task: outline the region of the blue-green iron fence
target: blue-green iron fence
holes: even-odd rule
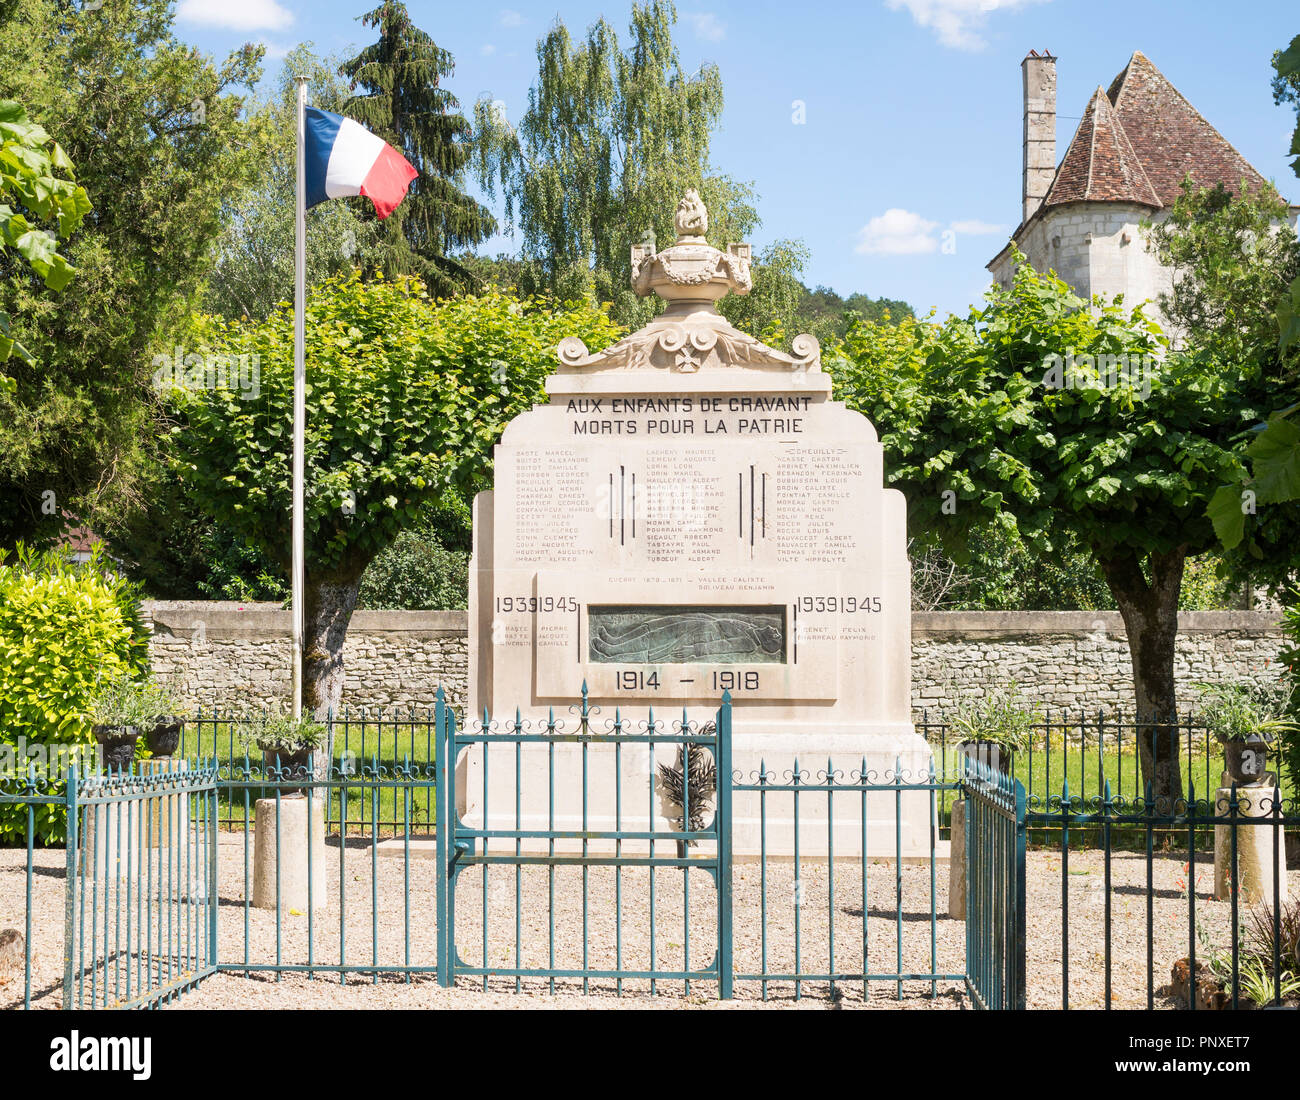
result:
[[[1019,780],[969,756],[964,761],[966,932],[966,988],[975,1007],[986,1009],[1024,1009],[1026,1005],[1026,792]]]
[[[216,773],[213,767],[138,773],[134,770],[80,776],[75,765],[67,773],[66,903],[63,948],[63,1005],[78,1008],[145,1008],[174,998],[216,971],[217,883]]]
[[[1100,940],[1104,986],[1101,1007],[1108,1010],[1137,983],[1148,1009],[1168,1005],[1189,1009],[1300,1006],[1300,901],[1295,880],[1288,883],[1287,834],[1300,829],[1300,807],[1282,792],[1273,773],[1268,784],[1216,786],[1213,798],[1198,798],[1194,783],[1179,799],[1153,797],[1149,785],[1137,799],[1114,796],[1106,783],[1099,795],[1073,795],[1065,782],[1059,795],[1030,799],[1023,817],[1028,828],[1045,827],[1055,831],[1059,856],[1060,902],[1059,972],[1061,1009],[1077,1007],[1071,993],[1078,987],[1080,937],[1074,923],[1080,904],[1071,898],[1071,853],[1083,833],[1089,850],[1102,860],[1102,880],[1089,899],[1085,934],[1091,954]],[[1143,965],[1116,970],[1113,939],[1117,900],[1125,902],[1113,874],[1119,858],[1133,859],[1133,852],[1116,852],[1115,837],[1121,831],[1142,837],[1140,886],[1144,943]],[[1156,950],[1170,916],[1183,925],[1176,959]],[[1171,892],[1167,884],[1170,863],[1176,872],[1173,902],[1182,914],[1155,915],[1157,902]],[[1243,875],[1245,846],[1256,847],[1252,881]],[[1178,840],[1158,851],[1157,836]],[[1216,901],[1220,910],[1209,920]]]
[[[714,718],[700,725],[683,712],[680,720],[656,718],[652,708],[644,722],[629,721],[618,709],[609,717],[588,702],[585,684],[581,702],[567,721],[551,712],[546,722],[531,724],[519,715],[499,725],[485,713],[481,721],[461,730],[449,709],[445,711],[446,745],[452,759],[464,758],[466,779],[460,780],[458,768],[447,768],[448,786],[439,825],[447,830],[449,867],[443,913],[447,970],[441,982],[449,986],[457,975],[480,978],[485,990],[490,976],[512,978],[518,990],[525,979],[544,979],[553,993],[559,980],[580,980],[585,993],[593,979],[610,979],[620,994],[629,980],[648,982],[653,993],[663,981],[714,983],[720,997],[731,997],[732,973],[729,890],[731,881],[730,784],[716,781],[708,791],[691,792],[690,756],[707,751],[715,777],[730,775],[731,710],[728,696]],[[456,918],[458,884],[477,871],[480,897],[477,961],[463,958]],[[684,807],[710,803],[666,830],[662,827],[655,782],[660,764],[671,766],[681,765]],[[601,870],[612,875],[612,951],[592,958],[592,876]],[[712,954],[692,947],[692,883],[702,875],[712,886]],[[490,930],[493,871],[507,875],[507,957],[493,960]],[[557,871],[578,871],[576,913],[581,928],[557,933]],[[681,891],[680,923],[668,934],[660,925],[658,902],[667,875],[679,877]],[[641,899],[648,937],[635,952],[625,940],[625,910]],[[602,771],[613,776],[613,803],[593,804],[592,773]],[[525,897],[525,873],[532,868],[545,874],[544,905]],[[472,798],[476,805],[467,820],[458,807]],[[544,790],[545,813],[530,799]],[[679,960],[665,958],[671,937]],[[525,924],[541,933],[527,938]]]
[[[865,759],[848,772],[829,758],[815,773],[795,759],[792,767],[780,773],[763,762],[749,778],[736,773],[732,785],[733,799],[750,799],[749,812],[757,817],[759,838],[757,913],[759,944],[753,968],[736,973],[736,982],[757,983],[764,1001],[774,985],[788,984],[798,1000],[808,985],[824,986],[831,999],[839,999],[844,989],[860,987],[863,1000],[870,998],[872,982],[892,986],[895,998],[902,1000],[904,983],[920,983],[934,999],[943,985],[963,982],[965,975],[960,958],[942,966],[937,933],[941,904],[938,888],[937,808],[940,797],[960,790],[960,781],[946,781],[931,770],[912,774],[897,761],[882,773],[869,768]],[[922,856],[906,861],[904,839],[904,805],[920,802],[928,833]],[[769,851],[775,816],[793,843],[790,880],[776,884],[785,861]],[[816,950],[805,947],[805,927],[817,921]],[[872,819],[888,834],[872,846]],[[923,936],[905,935],[905,925],[923,922]],[[814,897],[809,869],[822,871]],[[873,955],[872,924],[878,929]],[[785,899],[778,895],[793,886]]]

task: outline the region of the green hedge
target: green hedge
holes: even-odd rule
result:
[[[73,745],[94,743],[87,712],[97,676],[125,668],[142,672],[147,665],[147,638],[139,618],[139,591],[114,573],[97,553],[88,563],[77,564],[54,552],[33,554],[21,548],[10,560],[0,553],[0,743],[8,746],[22,768],[20,745]],[[25,812],[19,805],[0,805],[0,845],[24,842]],[[60,843],[64,835],[63,814],[57,807],[41,807],[37,815],[37,838],[44,843]]]

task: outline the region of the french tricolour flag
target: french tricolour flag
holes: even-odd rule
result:
[[[418,174],[416,169],[394,148],[353,120],[312,107],[305,107],[305,171],[306,207],[310,208],[329,199],[363,194],[373,201],[378,218],[387,218],[404,198],[410,184]]]

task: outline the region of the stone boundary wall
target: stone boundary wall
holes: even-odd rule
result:
[[[961,693],[1016,681],[1027,695],[1054,709],[1132,708],[1131,665],[1123,625],[1118,612],[917,612],[913,614],[913,705],[941,717]],[[152,627],[151,654],[156,672],[176,678],[184,695],[205,706],[239,701],[263,705],[289,696],[289,614],[274,604],[158,601],[145,604],[145,614]],[[432,707],[437,686],[441,681],[452,703],[463,712],[467,692],[467,612],[358,611],[353,617],[345,646],[345,706]],[[1279,671],[1277,657],[1283,638],[1274,612],[1182,612],[1176,666],[1182,707],[1193,704],[1195,681],[1273,678]]]

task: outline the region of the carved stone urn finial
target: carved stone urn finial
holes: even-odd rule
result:
[[[632,284],[637,294],[643,297],[653,292],[669,302],[707,303],[706,309],[729,292],[748,294],[752,285],[750,266],[751,253],[749,244],[729,244],[726,253],[709,245],[705,236],[708,226],[707,208],[696,190],[690,188],[677,205],[674,220],[677,238],[673,245],[657,254],[651,244],[635,244],[631,250]]]
[[[593,355],[577,337],[565,337],[556,349],[560,362],[569,368],[626,369],[660,368],[686,373],[730,367],[806,371],[820,371],[820,352],[816,338],[806,334],[794,338],[791,355],[773,348],[732,326],[717,310],[715,303],[729,293],[748,294],[752,286],[750,245],[730,243],[724,253],[707,242],[708,211],[698,192],[690,188],[676,206],[674,221],[677,238],[673,245],[657,253],[651,233],[631,248],[631,284],[640,297],[655,293],[669,304],[666,309],[642,329]]]
[[[708,228],[708,210],[696,189],[688,189],[677,205],[674,222],[679,242],[686,238],[693,237],[703,241]]]

